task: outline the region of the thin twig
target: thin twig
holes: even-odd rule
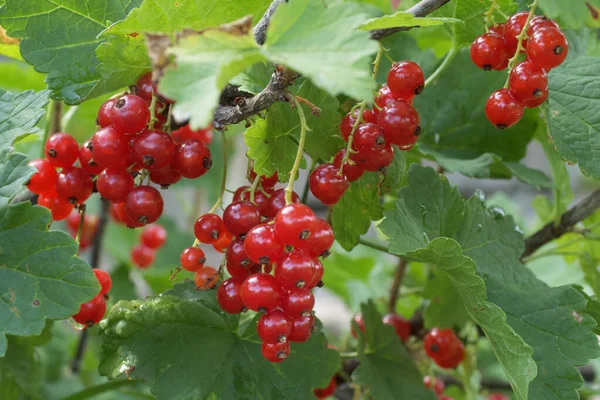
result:
[[[255,39],[258,44],[263,45],[266,40],[266,32],[270,21],[275,11],[280,4],[288,1],[286,0],[274,0],[269,7],[265,13],[261,18],[256,25],[253,30]]]
[[[390,313],[395,313],[396,305],[398,299],[400,294],[400,291],[407,267],[407,261],[401,258],[398,263],[394,277],[394,279],[390,291],[390,295],[388,305],[388,309]]]

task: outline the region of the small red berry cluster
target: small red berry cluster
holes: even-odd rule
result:
[[[438,398],[439,399],[441,399],[443,395],[443,391],[445,390],[445,385],[443,381],[443,380],[430,376],[425,376],[423,380],[424,386],[429,389],[433,390]]]
[[[106,311],[106,298],[112,286],[112,281],[110,275],[104,271],[99,269],[92,269],[101,287],[100,291],[92,300],[81,305],[79,312],[72,317],[76,322],[86,327],[90,327],[99,322],[103,318]]]
[[[455,368],[464,360],[464,346],[460,339],[456,335],[452,329],[444,329],[434,328],[428,332],[424,339],[424,347],[426,352],[434,361],[437,365],[443,368]]]
[[[420,132],[419,115],[412,104],[412,99],[424,90],[424,73],[416,63],[409,61],[402,61],[392,65],[387,77],[387,83],[380,88],[375,98],[375,108],[367,109],[355,108],[344,117],[340,125],[341,136],[347,142],[351,141],[350,156],[346,158],[346,149],[340,150],[335,156],[332,163],[321,164],[311,172],[308,184],[313,195],[326,205],[332,205],[338,202],[348,187],[349,183],[358,179],[367,171],[376,172],[390,165],[394,157],[393,144],[402,150],[409,150],[414,145]]]
[[[325,399],[334,394],[337,388],[337,380],[335,376],[333,376],[330,381],[327,387],[323,388],[312,389],[314,394],[317,399],[321,400]]]
[[[390,313],[383,316],[382,321],[384,324],[392,326],[395,330],[397,335],[402,342],[406,342],[412,334],[411,323],[405,319],[401,316],[394,313]],[[366,333],[365,329],[365,325],[362,313],[357,313],[353,318],[354,322],[359,326],[360,330],[364,333]],[[352,326],[351,332],[352,336],[356,338],[357,334]]]
[[[86,213],[84,216],[83,225],[81,226],[81,230],[79,238],[79,250],[82,251],[86,250],[91,244],[98,229],[99,219],[97,216]],[[81,218],[80,212],[72,211],[69,215],[66,221],[67,228],[72,237],[75,239],[80,228]]]
[[[163,246],[167,239],[167,232],[165,228],[157,223],[145,226],[140,236],[140,243],[134,246],[130,255],[132,263],[142,269],[147,268],[153,264],[155,257],[155,253]]]
[[[548,81],[547,72],[563,63],[568,53],[568,42],[557,23],[543,16],[534,16],[527,27],[529,12],[520,12],[510,17],[505,24],[499,24],[491,27],[489,31],[476,39],[471,46],[470,51],[472,61],[479,67],[485,70],[504,70],[509,64],[509,58],[517,52],[518,44],[518,38],[524,30],[527,38],[523,39],[521,52],[526,52],[525,60],[516,65],[510,72],[508,83],[508,87],[496,91],[488,98],[485,110],[488,120],[499,129],[506,129],[517,123],[522,117],[525,108],[532,108],[539,107],[548,98]]]

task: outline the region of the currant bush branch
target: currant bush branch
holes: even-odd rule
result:
[[[398,299],[400,295],[400,290],[406,273],[407,267],[407,261],[401,258],[398,263],[390,291],[390,294],[388,304],[388,311],[391,313],[395,313],[396,305]]]
[[[538,0],[534,0],[530,6],[530,10],[526,21],[518,37],[518,42],[516,51],[512,58],[509,59],[509,64],[507,70],[509,75],[517,62],[520,54],[523,49],[523,42],[527,33],[529,26],[530,22],[534,16],[538,4]],[[507,78],[504,88],[507,89],[509,86],[509,78]]]
[[[306,118],[301,104],[295,96],[293,98],[294,103],[293,103],[298,111],[298,113],[300,120],[300,128],[301,126],[300,137],[298,143],[298,149],[292,170],[291,170],[289,179],[288,184],[285,190],[285,200],[288,205],[292,203],[292,199],[293,187],[295,180],[297,174],[303,157],[304,151],[304,147],[306,136],[307,130],[310,130],[307,124]]]
[[[75,240],[79,245],[83,228],[85,219],[86,208],[86,204],[82,204],[78,207],[80,215],[79,224],[76,235]]]

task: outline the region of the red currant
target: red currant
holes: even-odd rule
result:
[[[204,266],[194,273],[194,281],[198,289],[203,290],[207,290],[213,288],[216,284],[218,282],[219,276],[218,272],[213,267]]]
[[[549,70],[562,64],[567,56],[569,48],[568,41],[562,32],[558,29],[547,28],[536,31],[529,40],[527,47],[527,55],[529,60],[541,68]]]
[[[434,377],[429,376],[425,376],[423,379],[425,387],[434,391],[437,396],[443,395],[442,394],[445,388],[445,385],[442,379],[437,379]]]
[[[489,31],[492,33],[494,33],[503,37],[504,33],[505,25],[504,23],[499,23],[501,24],[492,25],[494,26],[489,27]]]
[[[248,308],[254,311],[267,312],[275,309],[280,306],[281,298],[280,289],[273,276],[265,273],[258,273],[247,278],[242,285],[241,295],[244,305]]]
[[[223,221],[227,230],[237,237],[244,235],[251,229],[261,222],[261,218],[259,208],[254,204],[248,201],[238,201],[227,206],[223,214]]]
[[[312,194],[324,204],[327,205],[332,205],[337,203],[341,198],[347,189],[349,184],[345,177],[334,164],[326,163],[315,168],[310,175],[309,180],[309,186]]]
[[[261,267],[259,264],[251,263],[247,265],[239,264],[231,264],[226,264],[226,268],[232,279],[243,282],[249,277],[253,275],[261,272]]]
[[[351,156],[354,162],[358,163],[360,165],[368,171],[375,172],[379,171],[388,166],[392,163],[394,156],[394,151],[391,145],[387,145],[382,149],[378,151],[364,152]],[[414,136],[415,142],[417,137]]]
[[[120,221],[130,228],[134,228],[144,226],[145,224],[138,221],[134,219],[126,212],[124,203],[119,203],[117,206],[117,215]]]
[[[134,160],[146,169],[154,170],[169,166],[174,159],[176,152],[176,147],[170,135],[165,132],[158,130],[147,130],[135,138],[132,148],[134,156]]]
[[[261,352],[266,359],[271,362],[274,363],[280,362],[286,359],[290,352],[290,347],[289,343],[285,342],[286,343],[263,343],[261,347]]]
[[[283,311],[277,309],[264,314],[260,317],[257,324],[257,331],[258,335],[263,342],[270,343],[283,343],[287,342],[287,338],[291,332],[292,324]]]
[[[153,83],[152,82],[152,74],[153,73],[149,72],[144,74],[140,77],[136,83],[136,89],[137,95],[143,99],[148,103],[150,103],[152,99],[153,93],[155,92]]]
[[[315,259],[314,258],[313,263],[314,272],[312,281],[303,289],[306,290],[310,290],[317,286],[322,286],[322,280],[324,273],[324,269],[322,264],[319,260]]]
[[[244,248],[249,259],[258,264],[271,264],[283,251],[283,247],[278,240],[271,225],[263,224],[259,224],[251,229],[247,234],[244,240]]]
[[[183,176],[189,179],[194,179],[203,175],[209,170],[212,165],[211,153],[207,144],[196,139],[188,139],[182,144],[178,146],[175,155],[172,166],[175,170],[179,171]]]
[[[167,233],[166,229],[162,226],[157,224],[153,224],[145,227],[142,232],[141,237],[141,242],[148,247],[154,249],[158,249],[163,246],[167,239]]]
[[[545,28],[550,28],[560,30],[560,26],[554,21],[544,16],[534,16],[530,22],[528,33],[529,38],[536,32]]]
[[[60,200],[57,196],[55,191],[49,193],[38,196],[38,205],[42,206],[50,210],[54,221],[62,220],[68,217],[74,208],[73,204]]]
[[[202,268],[206,261],[205,253],[202,249],[195,247],[188,247],[181,253],[180,260],[181,267],[190,272],[195,272]]]
[[[488,400],[511,400],[507,396],[501,393],[493,393],[488,396]]]
[[[327,221],[319,218],[317,220],[317,226],[311,235],[308,240],[309,243],[306,250],[310,256],[314,258],[322,256],[325,257],[329,254],[329,250],[334,242],[334,234],[332,228]]]
[[[511,72],[509,78],[510,92],[514,98],[523,103],[534,100],[536,100],[543,96],[545,91],[547,91],[548,79],[545,71],[530,61],[526,61],[518,64]]]
[[[110,111],[114,105],[117,99],[113,98],[106,101],[100,108],[97,115],[96,124],[103,128],[111,125],[110,118]]]
[[[92,239],[96,232],[99,223],[99,219],[97,216],[86,214],[85,215],[81,229],[81,238],[87,238]],[[78,231],[81,220],[81,215],[78,211],[74,210],[69,215],[66,222],[68,230],[72,232],[74,238]]]
[[[112,127],[109,126],[101,129],[94,134],[92,138],[92,155],[94,160],[98,165],[106,168],[110,167],[125,168],[129,166],[126,164],[129,159],[130,149],[128,139]]]
[[[397,334],[402,341],[407,341],[411,334],[411,326],[409,322],[400,316],[396,314],[386,314],[383,318],[383,323],[389,325],[393,326]]]
[[[52,135],[45,143],[45,154],[48,161],[57,167],[66,168],[71,167],[78,157],[79,151],[79,147],[76,140],[71,135],[61,132],[59,132]]]
[[[217,291],[217,300],[220,307],[226,312],[232,314],[238,314],[245,310],[245,307],[241,298],[241,292],[242,282],[231,279],[226,279],[219,287]]]
[[[91,175],[99,175],[104,169],[104,167],[100,166],[93,160],[92,150],[92,140],[87,140],[89,141],[84,142],[79,149],[79,154],[78,156],[81,168],[87,173]]]
[[[298,288],[299,289],[304,288],[313,281],[314,269],[313,260],[303,252],[295,249],[294,251],[284,254],[277,262],[275,269],[275,276],[276,280],[281,287],[289,290]]]
[[[355,132],[352,147],[356,151],[360,152],[375,151],[384,148],[386,144],[385,135],[382,128],[378,125],[373,123],[366,123],[360,125]]]
[[[266,215],[267,211],[269,198],[273,193],[273,188],[263,188],[263,190],[256,190],[254,194],[254,202],[258,207],[261,215]],[[233,198],[233,203],[241,200],[250,201],[250,186],[242,186],[235,191]]]
[[[403,101],[391,101],[380,112],[378,118],[378,124],[382,129],[384,133],[386,142],[390,144],[394,144],[398,146],[402,146],[414,143],[418,134],[420,133],[419,120],[419,115],[413,106],[407,102]]]
[[[78,323],[90,327],[99,322],[103,317],[106,311],[106,302],[102,294],[98,294],[98,295],[88,302],[81,305],[78,313],[73,316],[73,319]]]
[[[233,278],[244,280],[248,275],[248,271],[253,263],[249,257],[245,249],[245,238],[243,239],[238,239],[231,242],[226,251],[227,268]]]
[[[524,106],[516,99],[511,94],[508,89],[501,89],[496,91],[488,98],[485,109],[485,112],[488,119],[493,125],[500,129],[506,129],[516,124],[522,118],[524,110]]]
[[[503,37],[506,43],[506,47],[509,57],[509,58],[513,56],[517,50],[518,44],[518,37],[521,33],[525,26],[526,22],[528,18],[528,12],[520,12],[515,14],[508,19],[504,27]],[[527,45],[527,40],[523,40],[522,44],[525,48]]]
[[[464,345],[456,336],[453,330],[449,329],[444,329],[434,328],[425,335],[424,344],[425,350],[430,357],[442,368],[454,368],[460,364],[464,357]]]
[[[107,295],[110,290],[112,286],[112,280],[109,274],[106,272],[102,270],[95,268],[94,267],[93,271],[101,287],[100,295]]]
[[[150,180],[155,183],[159,185],[164,189],[171,185],[176,183],[182,178],[182,174],[178,171],[174,169],[171,165],[168,165],[159,169],[151,170],[150,173]]]
[[[312,333],[315,328],[313,315],[312,314],[308,316],[303,316],[292,319],[292,329],[288,339],[291,342],[304,342],[309,339]]]
[[[265,216],[268,218],[274,218],[281,209],[286,206],[285,195],[285,189],[278,189],[273,192],[267,203]],[[299,203],[300,199],[297,193],[292,192],[292,203]]]
[[[349,183],[357,180],[364,174],[365,170],[363,166],[355,163],[349,160],[344,165],[343,169],[343,173]],[[337,168],[340,168],[343,158],[347,150],[343,149],[336,153],[333,163]]]
[[[387,84],[383,84],[378,91],[374,99],[375,105],[377,105],[373,108],[374,114],[378,114],[380,109],[384,107],[388,102],[398,100],[398,96],[392,93]],[[373,122],[376,123],[376,121]]]
[[[112,168],[107,168],[98,177],[96,183],[98,191],[102,197],[111,202],[118,203],[125,201],[127,196],[134,186],[134,179],[128,171],[124,169]]]
[[[423,72],[419,65],[410,61],[402,61],[392,65],[387,77],[387,83],[390,90],[396,97],[408,100],[412,99],[415,95],[419,95],[424,90],[424,77]]]
[[[471,58],[474,64],[485,71],[489,71],[500,68],[506,61],[509,57],[505,40],[501,36],[494,33],[487,33],[478,37],[472,44],[470,48],[470,52]]]
[[[281,243],[285,245],[289,245],[300,248],[304,248],[307,244],[307,240],[315,229],[317,225],[317,220],[311,208],[301,203],[293,203],[282,208],[275,217],[274,224],[275,233]]]
[[[162,214],[164,205],[162,197],[156,189],[150,186],[144,185],[135,187],[131,190],[124,201],[126,213],[133,219],[143,224],[149,224],[155,222]]]
[[[358,314],[354,315],[353,320],[358,326],[361,331],[365,334],[366,334],[365,325],[362,313],[356,313]],[[355,331],[354,324],[352,324],[351,327],[351,333],[354,338],[357,338],[357,332]]]
[[[134,246],[131,252],[131,259],[134,264],[140,268],[146,268],[153,264],[155,257],[155,251],[142,244],[138,244]]]
[[[540,97],[523,102],[524,106],[528,108],[535,108],[540,106],[547,100],[548,96],[548,88],[546,87],[542,89],[542,92]]]
[[[123,134],[136,134],[144,129],[150,118],[150,114],[146,102],[139,96],[128,94],[117,99],[109,113],[111,125],[119,132]]]
[[[345,117],[342,120],[340,126],[340,131],[342,138],[347,142],[360,111],[357,107],[354,111],[347,113]],[[361,122],[366,123],[368,122],[375,123],[377,122],[377,115],[373,111],[369,109],[365,109],[363,112]]]
[[[294,290],[289,290],[282,295],[281,306],[282,309],[288,316],[293,317],[307,316],[311,315],[311,312],[314,307],[315,301],[314,297],[310,290],[302,289],[296,289]]]
[[[215,214],[204,214],[195,222],[194,227],[194,233],[196,238],[201,242],[206,244],[210,244],[214,243],[223,235],[225,231],[225,227],[222,218]]]
[[[191,130],[188,124],[172,132],[171,134],[175,143],[179,145],[183,143],[189,139],[194,139],[202,141],[208,145],[212,142],[213,135],[212,130],[212,126],[209,126],[208,128],[196,130]]]
[[[260,182],[263,188],[271,188],[276,185],[279,181],[278,175],[276,171],[274,174],[268,177],[264,175],[260,177]],[[249,178],[251,182],[255,181],[257,174],[252,168],[249,172]]]
[[[224,253],[226,252],[226,250],[231,243],[233,239],[233,235],[230,232],[226,231],[225,232],[216,242],[212,244],[212,246],[217,252]]]
[[[322,400],[327,398],[335,393],[337,386],[337,381],[335,377],[336,376],[333,376],[330,381],[327,387],[325,388],[317,389],[313,389],[314,394],[318,400]]]
[[[37,172],[32,176],[27,184],[28,189],[32,192],[39,195],[52,192],[56,184],[58,176],[54,165],[45,159],[36,159],[31,161],[28,165],[37,169]]]
[[[92,193],[94,185],[90,175],[85,172],[80,168],[72,167],[68,168],[64,168],[58,176],[56,184],[56,191],[59,199],[74,204],[80,204],[86,201]]]

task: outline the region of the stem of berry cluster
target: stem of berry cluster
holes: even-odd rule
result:
[[[425,87],[429,86],[434,82],[451,63],[457,55],[459,51],[458,47],[453,44],[452,48],[450,49],[442,63],[438,67],[429,77],[425,82]]]
[[[406,273],[408,262],[404,259],[400,259],[397,266],[393,282],[390,291],[390,295],[388,305],[388,311],[391,313],[395,313],[396,305],[398,298],[399,298],[401,286]]]
[[[495,10],[497,7],[497,0],[491,0],[491,5],[487,12],[485,14],[485,20],[486,30],[488,30],[488,27],[494,22],[494,18],[493,14]]]
[[[168,133],[171,133],[172,114],[173,106],[172,104],[167,105],[168,109],[167,119],[163,127],[163,130]]]
[[[82,230],[84,225],[86,209],[86,205],[84,204],[80,204],[79,207],[80,218],[79,223],[78,229],[76,234],[75,241],[79,244],[80,242]]]
[[[303,158],[306,135],[307,130],[310,130],[307,124],[306,118],[301,104],[295,96],[292,96],[295,106],[297,110],[300,121],[300,128],[301,128],[299,141],[298,142],[298,149],[292,170],[290,171],[290,175],[289,179],[288,184],[285,190],[285,195],[286,205],[292,204],[292,199],[293,187],[301,162]]]
[[[249,196],[250,202],[254,203],[255,201],[255,193],[257,188],[260,181],[260,176],[257,174],[249,190],[250,192]]]
[[[147,126],[150,130],[154,125],[158,119],[157,120],[156,113],[156,107],[158,99],[157,95],[153,93],[151,103],[149,107],[150,115],[150,119],[147,125]]]
[[[520,54],[523,49],[523,42],[527,33],[530,23],[535,14],[535,11],[538,5],[538,0],[534,0],[530,6],[530,10],[525,24],[523,28],[518,37],[518,42],[516,51],[513,57],[509,59],[508,73],[510,77],[510,73],[515,66],[518,60]],[[506,90],[509,86],[509,78],[508,76],[504,87]]]

